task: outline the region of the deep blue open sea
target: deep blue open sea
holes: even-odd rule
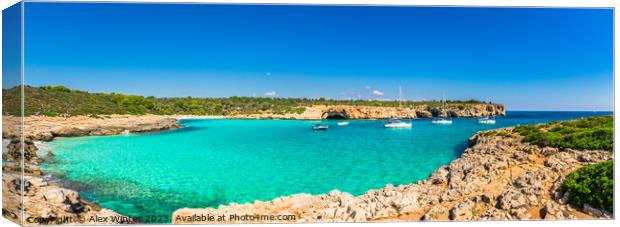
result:
[[[612,112],[525,112],[509,111],[505,117],[498,117],[496,125],[478,125],[476,119],[453,119],[453,125],[432,125],[429,119],[413,120],[413,127],[409,129],[387,129],[382,127],[383,120],[350,120],[348,126],[338,126],[336,121],[323,121],[331,126],[328,131],[314,131],[310,128],[318,121],[282,120],[181,120],[184,128],[162,132],[141,134],[69,138],[60,138],[48,143],[56,156],[42,165],[43,171],[63,180],[80,191],[83,197],[102,206],[133,217],[141,217],[145,215],[169,215],[176,209],[186,207],[207,207],[234,202],[241,203],[272,199],[276,197],[300,193],[322,194],[335,189],[359,195],[370,189],[380,188],[388,184],[406,184],[427,178],[437,168],[459,157],[467,145],[467,139],[478,131],[518,125],[580,118],[595,115],[610,115]]]

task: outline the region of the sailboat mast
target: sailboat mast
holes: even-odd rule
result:
[[[399,85],[399,108],[402,108],[403,96],[402,87],[403,86]],[[407,114],[410,121],[411,124],[411,116],[408,114]]]
[[[442,100],[444,110],[445,108],[445,103],[446,105],[445,98],[445,94],[442,94]]]
[[[398,99],[399,103],[399,108],[401,107],[402,103],[402,86],[399,86],[399,101]]]

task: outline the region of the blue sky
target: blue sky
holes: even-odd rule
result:
[[[402,86],[405,98],[417,100],[426,99],[468,99],[472,98],[503,103],[511,110],[607,110],[613,109],[613,11],[609,9],[478,8],[376,7],[333,6],[223,5],[26,3],[25,62],[25,80],[28,85],[61,85],[94,92],[116,92],[145,95],[164,96],[220,97],[231,96],[323,97],[330,98],[395,99],[398,94],[398,86]]]
[[[2,88],[8,88],[19,85],[21,82],[21,4],[17,3],[2,11],[2,35],[3,33],[2,41]]]

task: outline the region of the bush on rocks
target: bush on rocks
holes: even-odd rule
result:
[[[605,150],[609,151],[613,150],[613,117],[609,116],[596,116],[573,121],[555,122],[539,125],[528,125],[515,127],[513,131],[519,133],[524,136],[523,141],[538,145],[542,147],[548,146],[563,149],[569,148],[583,150]]]
[[[585,166],[569,174],[563,182],[562,190],[569,193],[569,203],[582,208],[585,204],[589,204],[597,208],[613,212],[613,186],[614,182],[613,177],[613,161],[608,161],[597,164]]]

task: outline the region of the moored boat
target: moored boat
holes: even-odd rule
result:
[[[436,118],[431,121],[432,124],[441,124],[445,125],[448,124],[452,124],[452,120],[448,118]]]
[[[437,117],[439,118],[436,118],[432,119],[431,123],[434,124],[440,124],[445,125],[452,124],[452,120],[449,118]],[[442,106],[445,111],[446,108],[445,103],[446,105],[445,96],[442,96]]]
[[[493,118],[487,117],[483,117],[478,119],[478,124],[495,124],[496,122],[497,121]]]
[[[495,124],[496,122],[495,118],[491,116],[485,116],[478,119],[478,124]],[[491,103],[489,98],[488,100],[487,98],[487,103]]]
[[[393,118],[395,119],[390,119],[384,123],[384,127],[389,128],[410,128],[412,127],[412,123],[410,122],[406,122],[401,119]]]
[[[312,129],[315,130],[322,130],[324,131],[328,129],[329,127],[328,125],[324,125],[316,124],[318,125],[314,125]]]
[[[407,122],[399,118],[391,118],[384,123],[384,127],[387,128],[410,128],[412,127],[412,123],[410,118],[409,121],[410,122]],[[403,99],[402,96],[402,87],[399,86],[399,99],[398,97],[399,104],[399,108],[401,107],[401,103]]]

